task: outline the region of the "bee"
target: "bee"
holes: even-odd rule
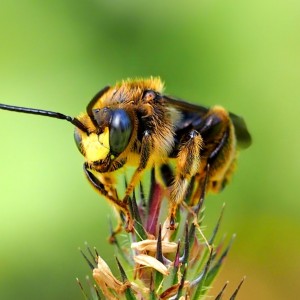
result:
[[[192,178],[198,182],[197,195],[201,194],[202,181],[206,180],[206,191],[220,192],[230,179],[235,168],[239,148],[247,148],[251,143],[251,138],[244,121],[241,117],[227,111],[220,106],[206,107],[189,103],[182,100],[163,94],[164,87],[160,78],[152,77],[147,79],[126,80],[118,83],[112,87],[106,86],[95,95],[86,107],[86,112],[74,118],[57,112],[0,104],[0,109],[45,116],[66,120],[75,126],[74,136],[77,147],[85,159],[83,170],[88,180],[94,188],[126,216],[126,229],[130,232],[135,224],[131,216],[128,201],[134,189],[140,181],[145,170],[154,167],[161,177],[167,187],[169,202],[169,215],[170,229],[174,229],[176,214],[178,207],[185,199]],[[134,166],[134,172],[127,185],[124,197],[118,198],[116,183],[116,173],[127,166]],[[172,161],[176,165],[173,172],[169,166]]]

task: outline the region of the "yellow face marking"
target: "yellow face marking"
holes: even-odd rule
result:
[[[94,133],[92,133],[81,141],[82,145],[85,150],[86,156],[86,160],[90,162],[101,160],[105,159],[108,155],[110,151],[109,142],[109,129],[107,126],[102,134],[98,135]]]

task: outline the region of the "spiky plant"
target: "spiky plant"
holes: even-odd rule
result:
[[[129,200],[130,211],[134,222],[134,230],[128,233],[124,233],[114,236],[112,231],[112,239],[116,252],[116,261],[119,271],[119,275],[114,275],[105,261],[98,253],[96,249],[92,250],[87,246],[88,255],[82,252],[92,271],[95,284],[90,284],[91,289],[89,297],[80,284],[85,299],[105,299],[112,300],[123,299],[130,300],[137,299],[141,300],[148,299],[169,299],[173,300],[180,299],[204,299],[207,295],[218,272],[232,244],[233,236],[227,246],[222,242],[215,246],[215,239],[223,214],[223,208],[211,236],[207,239],[200,230],[204,212],[203,204],[206,192],[202,192],[197,204],[192,207],[188,205],[188,198],[192,197],[194,188],[192,182],[185,203],[178,209],[176,223],[176,230],[172,231],[169,228],[167,201],[163,201],[166,193],[156,179],[154,170],[152,169],[149,195],[146,199],[142,183]],[[214,299],[220,300],[228,283],[225,283],[224,287]],[[234,300],[243,281],[243,279],[230,299]]]

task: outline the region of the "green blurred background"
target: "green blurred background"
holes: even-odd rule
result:
[[[299,257],[300,235],[299,166],[300,135],[297,123],[300,111],[300,2],[291,0],[241,1],[200,0],[188,1],[124,1],[76,0],[27,1],[1,0],[0,11],[0,100],[5,103],[54,110],[74,116],[81,112],[91,97],[105,85],[127,77],[160,75],[166,83],[166,92],[205,105],[219,104],[244,117],[253,136],[253,147],[240,154],[239,167],[231,185],[221,194],[207,198],[207,233],[211,228],[219,213],[222,203],[226,202],[225,218],[221,230],[230,234],[237,233],[237,239],[215,287],[221,287],[226,280],[230,280],[228,292],[233,290],[243,276],[248,277],[237,299],[296,299],[299,293],[300,261]],[[83,299],[74,279],[78,277],[84,282],[89,270],[76,248],[84,245],[84,240],[95,246],[110,264],[115,264],[111,247],[106,244],[108,233],[107,216],[112,213],[107,203],[92,190],[83,175],[82,166],[83,159],[74,145],[72,127],[66,122],[39,117],[1,111],[0,177],[0,299]]]

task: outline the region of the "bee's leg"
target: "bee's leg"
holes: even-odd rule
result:
[[[84,164],[84,169],[83,167],[86,176],[89,181],[96,190],[98,192],[105,197],[110,201],[111,201],[118,211],[122,211],[125,215],[127,217],[127,221],[126,230],[131,231],[133,228],[133,221],[127,203],[116,198],[115,198],[109,194],[105,188],[103,183],[89,170],[87,164]],[[111,235],[114,236],[116,232],[121,230],[121,224],[120,226],[120,221],[117,230]]]
[[[135,171],[126,190],[125,195],[125,203],[129,197],[140,180],[141,176],[147,165],[153,147],[153,143],[151,134],[147,131],[145,131],[142,140],[140,159],[138,167]]]
[[[175,229],[175,217],[178,205],[182,202],[186,194],[191,177],[195,175],[199,171],[200,165],[200,152],[202,144],[202,137],[196,130],[192,130],[186,135],[182,139],[180,147],[176,161],[176,172],[173,184],[170,187],[170,208],[169,212],[170,224],[170,229],[173,230]]]
[[[201,151],[201,159],[202,157],[201,167],[196,177],[198,185],[193,197],[192,203],[196,203],[201,195],[203,187],[203,183],[207,175],[206,165],[210,165],[206,189],[207,191],[217,192],[221,191],[230,179],[234,171],[237,154],[236,147],[236,141],[233,126],[228,114],[223,108],[217,106],[210,109],[207,116],[203,120],[201,126],[199,127],[199,131],[202,137],[205,142]]]
[[[206,163],[210,165],[209,178],[207,186],[207,190],[215,192],[221,191],[230,179],[235,167],[235,162],[237,157],[236,142],[234,128],[227,111],[217,105],[209,110],[209,115],[205,121],[204,125],[200,132],[205,142],[202,155],[208,158]]]

